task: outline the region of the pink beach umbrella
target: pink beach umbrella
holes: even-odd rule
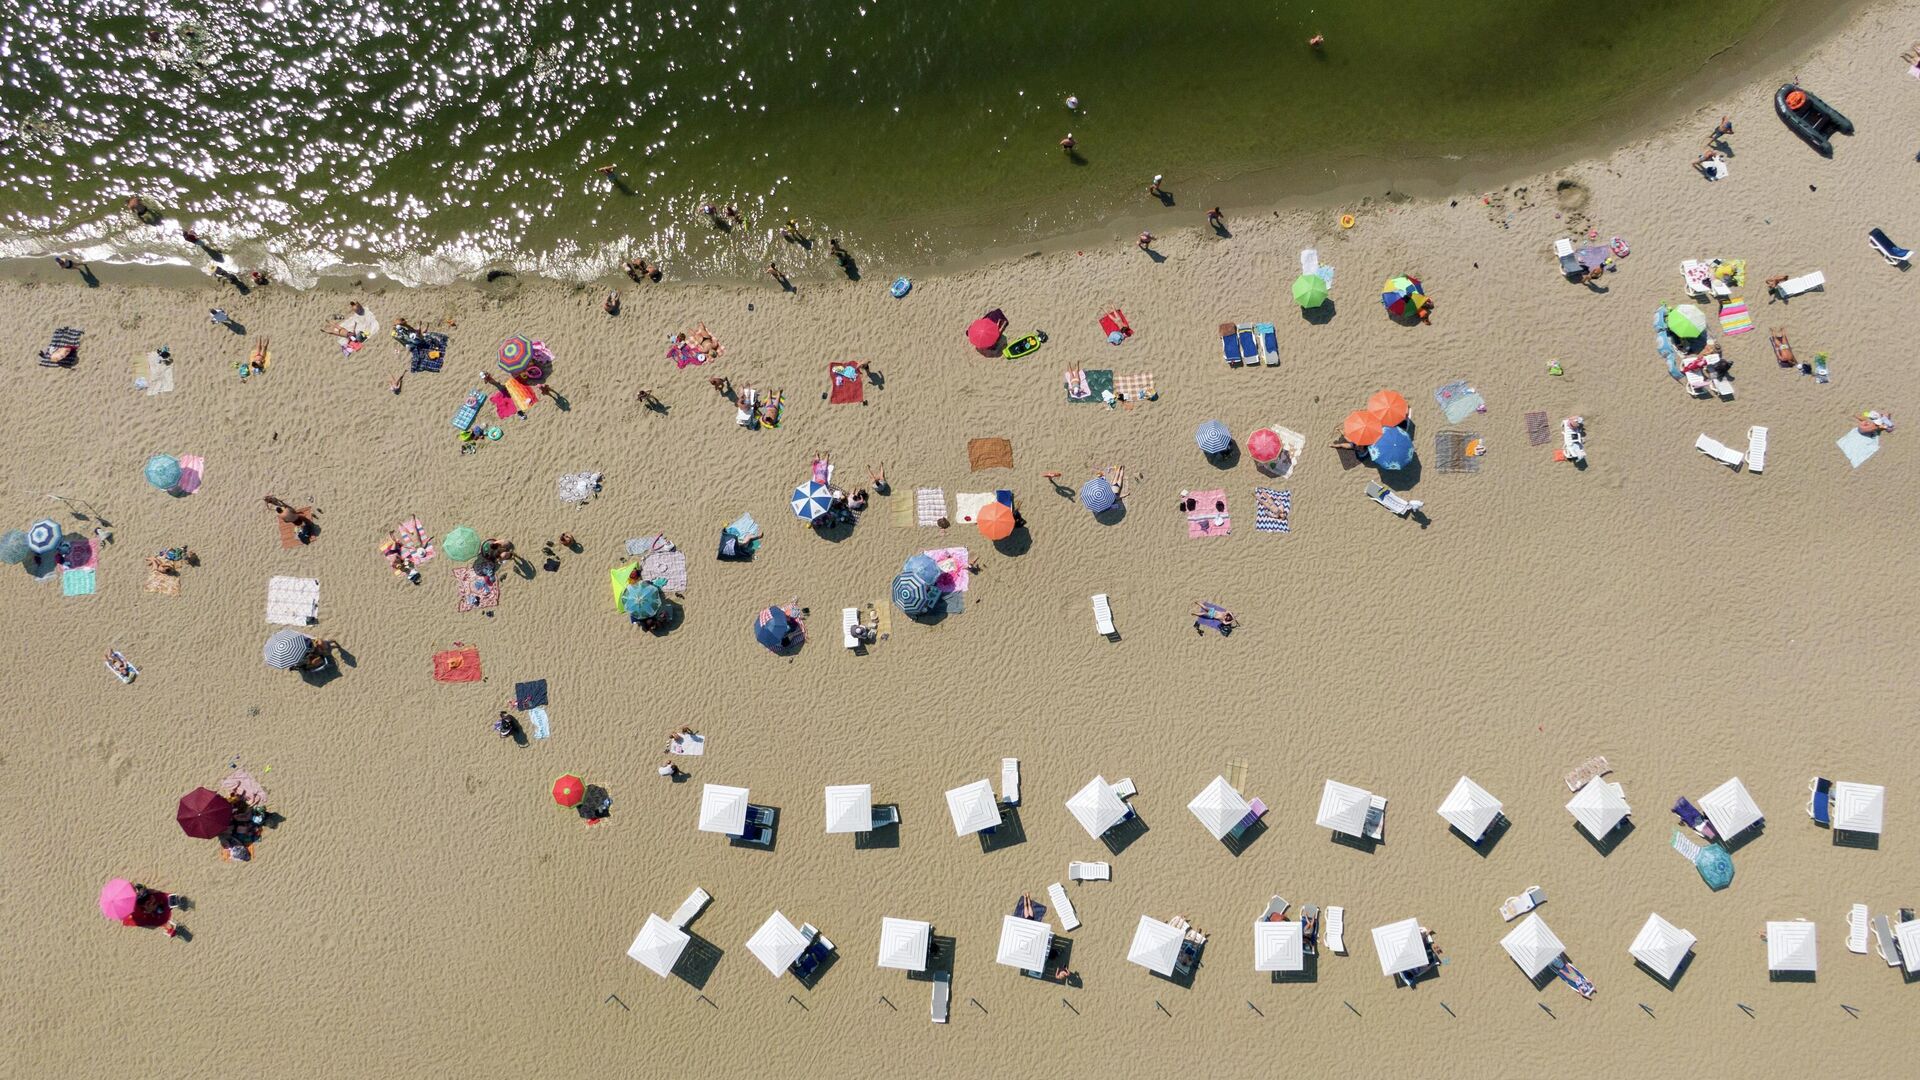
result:
[[[1276,460],[1282,452],[1282,445],[1279,435],[1269,427],[1254,431],[1248,438],[1247,445],[1249,455],[1258,463],[1269,464]]]
[[[103,917],[115,922],[121,922],[131,915],[136,907],[136,897],[134,887],[127,879],[115,878],[106,883],[99,896],[99,906]]]

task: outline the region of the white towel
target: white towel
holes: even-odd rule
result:
[[[320,584],[317,580],[277,576],[269,578],[265,618],[268,623],[291,626],[307,626],[318,620]]]
[[[975,524],[980,510],[995,499],[994,493],[955,493],[955,508],[957,521],[964,524]]]
[[[917,489],[916,497],[917,523],[921,526],[936,526],[941,518],[947,515],[944,489]]]
[[[157,352],[150,352],[146,359],[146,379],[145,394],[149,396],[174,391],[174,370],[171,364],[164,361]]]

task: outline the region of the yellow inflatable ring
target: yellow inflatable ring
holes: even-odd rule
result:
[[[1351,229],[1357,223],[1353,214],[1342,214],[1339,220],[1340,227],[1343,229]]]

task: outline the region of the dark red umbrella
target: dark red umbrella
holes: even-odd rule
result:
[[[190,837],[205,839],[215,838],[231,828],[234,817],[233,807],[224,796],[206,787],[200,787],[182,797],[179,802],[176,817],[183,831]]]

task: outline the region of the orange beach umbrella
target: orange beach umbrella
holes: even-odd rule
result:
[[[1377,418],[1382,426],[1397,426],[1406,420],[1409,411],[1407,402],[1399,392],[1383,389],[1372,395],[1367,404],[1366,412]]]
[[[983,506],[977,516],[976,523],[981,533],[990,541],[998,541],[1009,537],[1015,528],[1012,508],[997,501]]]
[[[1383,426],[1379,419],[1370,413],[1362,411],[1355,411],[1346,418],[1343,425],[1343,431],[1346,439],[1359,446],[1370,446],[1380,438]]]

